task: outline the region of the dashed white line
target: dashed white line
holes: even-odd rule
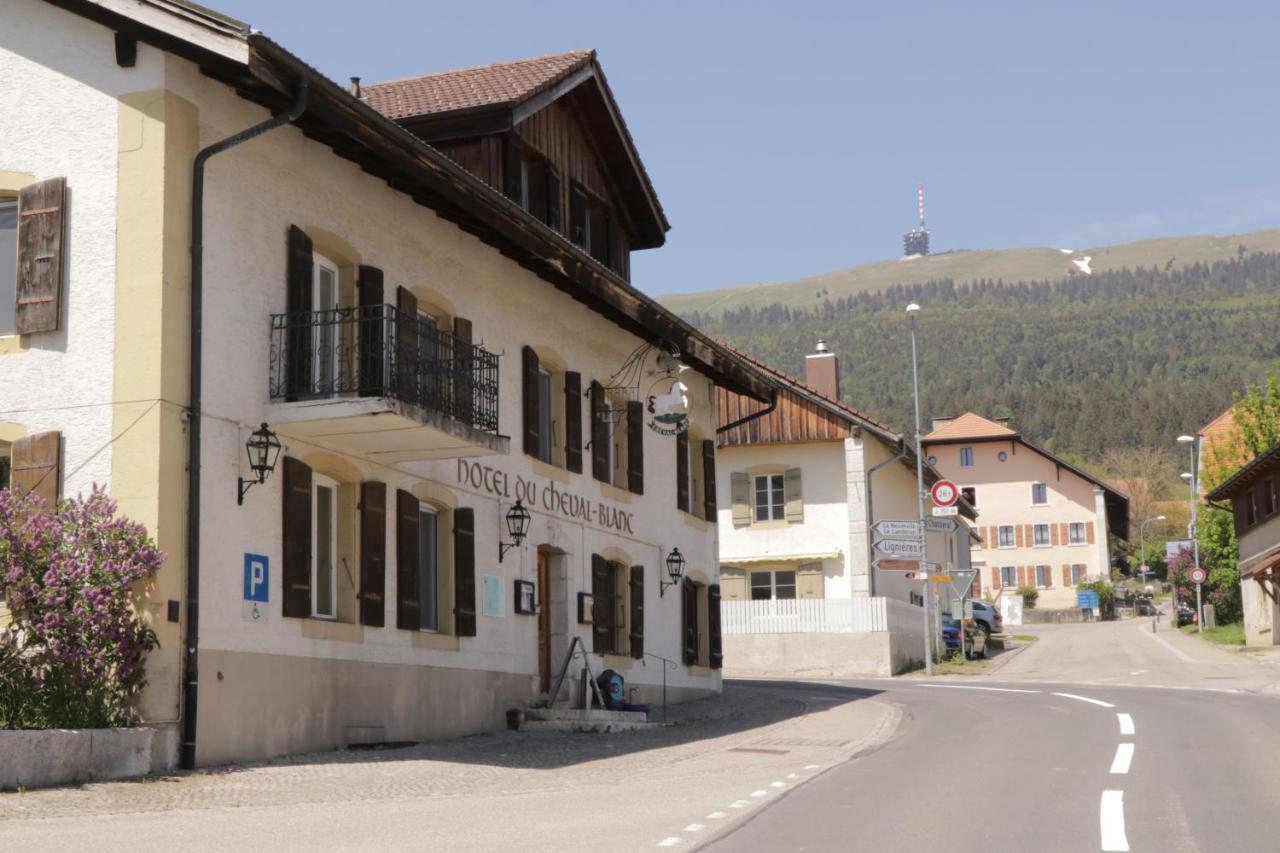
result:
[[[801,777],[795,773],[789,773],[785,778],[791,780],[798,779]]]
[[[1128,774],[1134,753],[1134,744],[1130,743],[1120,743],[1117,748],[1110,771],[1111,774]]]
[[[1101,850],[1110,853],[1128,853],[1129,847],[1125,831],[1123,803],[1124,792],[1119,790],[1107,790],[1102,793],[1100,805],[1100,822]]]
[[[820,769],[822,765],[816,764],[809,764],[803,768],[807,770],[816,769]]]
[[[1115,708],[1114,704],[1095,699],[1074,694],[1058,692],[1054,692],[1052,695],[1076,700],[1107,708]]]
[[[937,684],[936,683],[924,683],[915,686],[935,688],[976,690],[996,692],[1032,694],[1042,692],[1038,690],[1009,688],[992,687],[969,685]]]
[[[665,848],[669,847],[673,847],[683,842],[682,839],[674,836],[665,838],[657,843],[657,846]]]
[[[1117,717],[1119,722],[1120,735],[1135,735],[1135,726],[1131,715],[1127,713],[1117,713]]]
[[[762,798],[768,796],[768,791],[763,789],[752,792],[751,796],[755,798]]]
[[[786,787],[786,783],[781,781],[775,781],[770,784],[770,787],[777,788],[782,788]]]
[[[1132,676],[1140,675],[1145,673],[1150,670],[1144,669],[1140,670],[1133,671],[1129,674]]]
[[[693,833],[700,832],[706,828],[705,824],[693,823],[684,827],[683,831]]]
[[[743,800],[739,800],[729,804],[729,808],[736,809],[740,809],[748,807],[752,805],[751,801]]]
[[[715,811],[706,815],[706,819],[711,820],[720,820],[729,816],[726,812],[719,811]]]

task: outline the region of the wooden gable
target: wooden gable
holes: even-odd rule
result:
[[[822,441],[842,439],[858,434],[859,428],[848,418],[843,417],[787,388],[781,388],[778,393],[776,407],[769,413],[717,434],[717,447],[780,443]],[[766,409],[768,405],[717,385],[716,392],[717,424],[729,424]]]

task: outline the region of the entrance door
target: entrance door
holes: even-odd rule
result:
[[[550,691],[551,675],[550,631],[551,627],[550,588],[550,570],[548,553],[542,550],[537,551],[537,591],[539,607],[538,614],[538,654],[540,685],[540,690],[546,694]]]

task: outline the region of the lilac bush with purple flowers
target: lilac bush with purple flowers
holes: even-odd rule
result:
[[[6,589],[12,623],[0,633],[0,728],[81,728],[127,725],[135,720],[134,702],[145,684],[144,657],[156,644],[155,635],[141,620],[135,604],[164,559],[140,524],[116,516],[116,504],[98,487],[89,496],[65,500],[51,508],[37,496],[0,491],[0,582]]]

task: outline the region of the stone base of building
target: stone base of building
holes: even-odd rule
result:
[[[798,676],[890,676],[924,660],[923,645],[919,637],[899,635],[888,631],[872,632],[822,633],[737,634],[723,637],[726,677],[779,675]]]
[[[69,730],[30,730],[0,731],[0,791],[24,789],[143,776],[155,772],[162,772],[174,766],[177,756],[178,734],[175,727],[138,727],[130,728]]]

